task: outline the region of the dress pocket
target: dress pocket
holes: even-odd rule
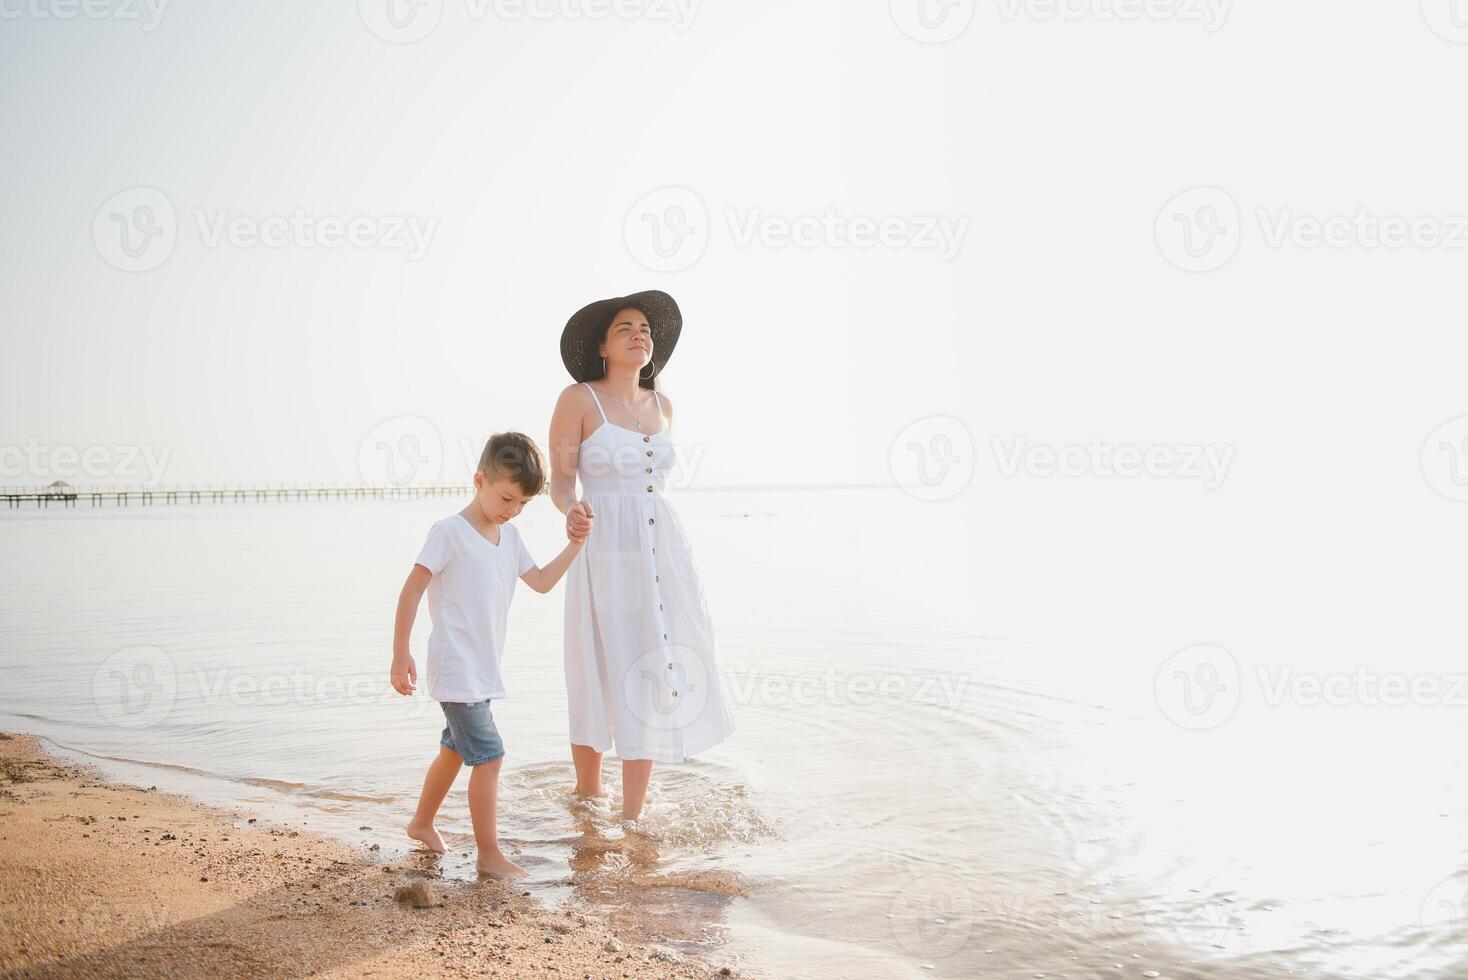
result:
[[[701,581],[697,565],[694,559],[692,547],[685,544],[672,546],[671,553],[674,572],[681,581],[697,589],[701,588]]]
[[[600,612],[621,614],[643,609],[646,603],[645,586],[646,573],[640,552],[606,551],[590,555],[591,591],[595,608]]]

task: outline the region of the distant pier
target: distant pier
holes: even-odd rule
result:
[[[473,491],[470,485],[395,486],[310,486],[238,487],[83,488],[54,484],[48,487],[0,487],[0,498],[6,501],[7,509],[21,508],[33,503],[37,507],[76,507],[79,501],[87,501],[91,507],[151,506],[161,504],[337,500],[358,499],[403,499],[466,496]]]

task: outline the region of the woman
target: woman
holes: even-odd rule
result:
[[[655,290],[591,303],[569,319],[561,339],[562,360],[577,383],[563,389],[553,414],[549,440],[552,474],[550,492],[556,507],[567,515],[568,534],[591,534],[566,576],[565,662],[571,741],[578,797],[601,796],[601,756],[613,746],[622,760],[623,820],[639,819],[654,762],[679,762],[724,740],[734,729],[715,655],[715,640],[702,585],[682,526],[663,493],[673,463],[672,406],[653,383],[670,358],[681,331],[682,316],[671,295]],[[578,478],[584,497],[575,496]]]

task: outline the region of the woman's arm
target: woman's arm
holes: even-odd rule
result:
[[[566,514],[577,501],[575,494],[581,435],[581,420],[585,410],[576,389],[581,385],[572,385],[563,390],[553,411],[548,442],[551,468],[550,497],[559,511]]]
[[[563,389],[553,414],[548,442],[551,466],[551,477],[549,493],[554,505],[567,516],[567,536],[573,540],[584,538],[589,532],[592,514],[590,507],[576,498],[576,486],[581,438],[581,421],[585,412],[584,395],[576,390],[582,386],[578,384]]]

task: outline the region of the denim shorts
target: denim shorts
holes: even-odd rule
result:
[[[439,702],[447,720],[441,738],[441,745],[460,755],[465,765],[474,766],[494,761],[506,754],[491,712],[489,699],[473,703]]]

